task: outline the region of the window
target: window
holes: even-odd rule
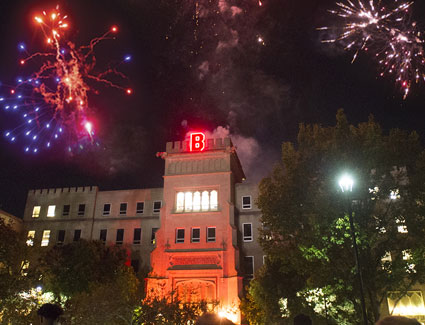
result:
[[[263,265],[267,264],[266,263],[267,255],[263,255]]]
[[[28,274],[29,265],[30,265],[29,261],[25,260],[21,262],[21,275],[23,276],[27,276]]]
[[[133,269],[135,274],[136,273],[139,271],[139,260],[137,259],[132,259],[131,262],[131,266]]]
[[[397,228],[398,232],[401,233],[408,233],[407,226],[405,225],[405,221],[397,218],[396,220]]]
[[[144,210],[144,202],[137,202],[136,207],[136,213],[141,214],[143,214]]]
[[[381,262],[383,263],[387,262],[391,262],[392,260],[391,253],[387,251],[383,257],[381,258]]]
[[[159,201],[154,201],[153,209],[153,213],[159,213],[161,208],[161,203],[163,202]]]
[[[78,216],[84,216],[85,214],[85,204],[79,204],[78,212]]]
[[[127,211],[127,203],[121,203],[120,206],[120,215],[126,215]]]
[[[36,230],[32,230],[28,231],[26,244],[29,246],[33,246],[34,245],[35,231]]]
[[[388,303],[389,313],[393,315],[410,316],[420,316],[424,315],[424,303],[423,296],[421,291],[408,291],[405,295],[400,298],[401,292],[388,292],[387,299]]]
[[[252,256],[245,256],[244,259],[244,265],[245,275],[249,278],[253,278],[254,272],[254,257]]]
[[[111,209],[111,204],[104,204],[103,211],[103,215],[110,215]]]
[[[242,196],[242,209],[250,209],[252,208],[251,201],[251,196]]]
[[[70,205],[64,205],[63,207],[62,216],[69,216],[70,210]]]
[[[81,231],[80,229],[76,229],[75,231],[74,229],[74,236],[73,241],[78,241],[81,237]]]
[[[185,192],[178,192],[176,195],[176,199],[175,212],[187,212],[210,211],[214,211],[218,209],[218,192],[214,190],[210,191],[203,191],[202,193],[198,191],[193,192],[189,191]]]
[[[141,240],[141,228],[136,228],[135,227],[134,232],[133,244],[140,244]]]
[[[248,242],[253,241],[252,223],[244,223],[242,224],[243,230],[243,240],[244,242]]]
[[[215,242],[216,240],[216,227],[207,227],[207,242]]]
[[[41,246],[48,246],[50,237],[50,230],[44,230],[43,233],[41,244]]]
[[[185,231],[185,229],[179,228],[177,229],[176,230],[176,243],[184,243]]]
[[[100,231],[100,235],[99,240],[105,242],[106,242],[107,236],[107,229],[101,229]]]
[[[41,206],[35,206],[33,207],[32,218],[38,218],[40,214]]]
[[[200,241],[200,228],[192,228],[191,235],[191,242],[194,243],[199,243]]]
[[[151,233],[151,244],[155,245],[156,243],[156,232],[157,232],[159,228],[152,228]]]
[[[116,239],[116,243],[117,245],[121,245],[123,243],[124,235],[124,229],[117,229]]]
[[[57,206],[53,205],[49,205],[48,208],[47,217],[55,217],[55,207]]]
[[[59,245],[62,245],[64,243],[65,235],[65,230],[60,230],[59,229],[57,239],[57,243],[55,244]]]

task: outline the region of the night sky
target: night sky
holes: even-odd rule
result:
[[[364,53],[351,65],[352,55],[336,45],[321,44],[324,35],[315,28],[340,24],[326,9],[335,8],[335,3],[327,0],[263,0],[263,7],[253,0],[74,0],[55,2],[20,0],[1,0],[0,6],[0,83],[13,86],[18,76],[26,76],[32,69],[19,67],[18,43],[22,41],[32,53],[43,49],[41,32],[33,22],[34,14],[53,8],[59,3],[62,12],[68,14],[71,24],[69,39],[79,45],[87,44],[92,38],[101,35],[113,25],[119,26],[118,38],[100,43],[96,52],[99,65],[131,55],[131,63],[121,66],[120,70],[127,75],[135,94],[128,96],[116,89],[98,86],[89,99],[91,107],[96,113],[96,131],[100,145],[70,155],[62,144],[35,154],[24,153],[23,145],[9,143],[2,134],[14,123],[11,113],[0,109],[0,208],[22,217],[27,190],[37,188],[97,185],[103,190],[154,187],[162,187],[163,161],[155,156],[156,152],[165,150],[166,141],[183,140],[189,130],[205,130],[216,136],[230,134],[236,146],[249,181],[259,181],[279,158],[281,142],[296,140],[299,122],[333,125],[337,109],[343,108],[352,124],[365,121],[371,113],[386,131],[395,127],[418,131],[423,141],[425,86],[415,86],[405,101],[392,79],[378,77],[378,66],[373,59]],[[413,19],[425,27],[425,4],[419,0],[412,8]],[[8,89],[0,86],[0,95]]]

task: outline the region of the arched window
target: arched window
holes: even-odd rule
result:
[[[196,191],[193,196],[193,211],[200,211],[201,209],[201,195],[199,191]]]
[[[183,192],[178,192],[177,194],[176,211],[177,212],[183,212],[184,208],[184,206],[185,196]]]
[[[213,210],[217,210],[218,208],[218,198],[217,191],[213,190],[210,194],[210,209]]]
[[[185,194],[185,198],[184,209],[187,213],[188,212],[192,211],[192,192],[186,192]]]
[[[209,195],[208,191],[203,191],[202,194],[202,204],[201,202],[202,207],[202,211],[208,211],[209,209]]]

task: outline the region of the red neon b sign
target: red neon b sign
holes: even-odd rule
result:
[[[189,142],[190,151],[203,151],[205,148],[205,134],[200,132],[195,132],[197,133],[191,133],[190,136],[190,144]]]

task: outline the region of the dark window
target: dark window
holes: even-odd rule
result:
[[[104,204],[103,211],[103,215],[110,215],[111,209],[111,204]]]
[[[127,203],[121,203],[120,206],[120,215],[126,215],[127,211]]]
[[[154,213],[159,213],[160,211],[161,205],[161,201],[154,201],[153,210]]]
[[[252,224],[250,223],[244,223],[243,226],[243,241],[252,241],[253,239],[252,228]]]
[[[124,229],[117,229],[116,242],[117,245],[119,245],[123,243],[124,233]]]
[[[244,259],[244,266],[245,274],[247,277],[252,278],[254,274],[254,257],[252,256],[245,256]]]
[[[80,239],[81,235],[81,230],[78,229],[74,231],[74,236],[73,240],[76,241],[78,241]]]
[[[70,210],[70,205],[64,205],[63,207],[63,211],[62,215],[65,216],[69,216]]]
[[[207,230],[207,242],[215,242],[216,240],[216,228],[214,227],[208,227]]]
[[[134,235],[133,244],[140,244],[141,240],[141,228],[135,228],[134,231]]]
[[[156,232],[157,232],[159,228],[152,228],[151,235],[151,244],[156,244]]]
[[[57,241],[57,245],[62,245],[64,241],[65,237],[65,230],[59,230],[58,232]]]
[[[177,230],[176,228],[176,243],[184,243],[185,231],[185,229],[178,228]]]
[[[252,208],[251,201],[251,196],[243,196],[242,199],[242,209],[250,209]]]
[[[199,243],[200,241],[200,228],[192,228],[191,241],[193,243]]]
[[[107,234],[107,229],[101,229],[100,231],[100,235],[99,239],[104,242],[106,242]]]
[[[139,270],[139,260],[137,259],[132,259],[131,262],[131,266],[133,269],[136,274]]]
[[[79,204],[78,212],[78,216],[84,216],[85,214],[85,204]]]
[[[143,214],[144,210],[144,202],[137,202],[136,209],[136,213]]]

